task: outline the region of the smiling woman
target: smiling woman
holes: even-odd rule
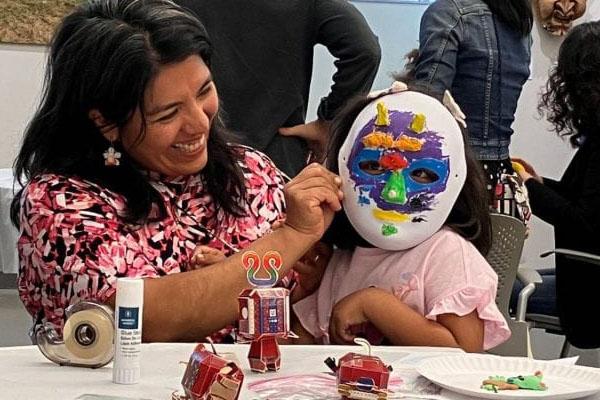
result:
[[[161,66],[157,75],[151,82],[142,108],[137,108],[133,116],[122,128],[121,140],[124,148],[135,161],[151,170],[173,177],[192,174],[204,168],[207,163],[207,144],[210,128],[218,109],[218,97],[208,68],[200,56],[192,55],[179,63]],[[119,138],[118,127],[113,127],[110,131],[104,132],[105,137],[115,133]],[[145,137],[140,142],[140,133],[145,122]]]
[[[15,166],[15,177],[26,176],[28,184],[13,200],[12,219],[21,232],[18,244],[20,267],[18,285],[22,301],[36,321],[52,324],[60,331],[64,322],[64,308],[85,298],[113,305],[118,277],[145,278],[143,325],[145,341],[197,340],[224,327],[212,338],[217,341],[227,336],[237,315],[237,295],[249,285],[237,251],[247,247],[260,255],[268,251],[279,251],[284,265],[281,270],[282,277],[320,236],[340,205],[339,181],[321,166],[309,166],[284,188],[284,178],[267,157],[252,149],[228,143],[228,134],[220,124],[217,91],[212,81],[210,67],[211,48],[203,25],[167,0],[91,0],[77,8],[63,20],[53,39],[48,61],[46,84],[40,107],[28,126]],[[191,259],[200,244],[222,251],[231,257],[203,269],[193,270]],[[273,233],[270,226],[282,217],[287,206],[287,222]]]

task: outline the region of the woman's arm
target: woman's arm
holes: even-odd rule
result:
[[[334,306],[330,323],[330,334],[333,341],[339,343],[351,343],[354,338],[350,331],[350,327],[367,321],[371,322],[383,335],[395,345],[420,346],[460,347],[469,352],[479,352],[483,350],[484,330],[484,323],[479,319],[476,311],[461,317],[454,314],[445,314],[437,316],[437,321],[429,320],[415,311],[390,293],[378,288],[366,288],[352,294],[343,299]]]
[[[238,307],[237,298],[241,291],[250,287],[241,260],[243,251],[218,263],[199,270],[165,276],[158,279],[146,279],[144,293],[143,341],[167,341],[198,340],[231,323],[238,317]],[[342,194],[339,188],[340,180],[322,167],[318,165],[311,165],[304,170],[285,187],[287,214],[284,226],[256,241],[244,250],[256,252],[260,256],[269,251],[278,251],[284,264],[278,273],[285,275],[293,265],[321,236],[333,217],[334,211],[340,210]],[[114,296],[109,299],[108,304],[114,303]]]
[[[114,216],[115,208],[98,195],[101,189],[90,187],[90,183],[59,176],[48,176],[30,182],[24,193],[21,215],[21,235],[19,241],[19,254],[22,267],[19,276],[19,293],[28,311],[34,316],[61,327],[64,319],[64,308],[79,300],[94,300],[114,305],[114,290],[116,279],[121,276],[145,278],[144,341],[157,341],[197,340],[235,321],[237,314],[237,297],[242,290],[249,287],[239,254],[200,270],[158,277],[169,269],[156,269],[157,252],[147,252]],[[284,188],[284,195],[288,206],[287,221],[283,227],[253,243],[246,249],[255,251],[261,255],[268,251],[278,251],[282,257],[283,265],[279,274],[285,275],[294,263],[322,234],[333,218],[333,211],[341,208],[340,180],[321,166],[311,164]]]

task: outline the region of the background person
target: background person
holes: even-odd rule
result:
[[[309,147],[315,151],[317,158],[323,151],[328,138],[329,124],[345,101],[354,95],[368,93],[375,78],[381,58],[379,42],[361,14],[348,0],[287,0],[283,1],[263,0],[244,1],[236,0],[174,0],[180,5],[192,11],[206,27],[214,48],[213,62],[215,79],[226,118],[226,126],[239,134],[242,142],[267,154],[281,170],[292,176],[299,172],[307,162]],[[328,95],[321,99],[317,112],[318,118],[305,124],[313,66],[313,51],[317,44],[324,45],[334,58],[335,71],[332,77],[333,84]]]

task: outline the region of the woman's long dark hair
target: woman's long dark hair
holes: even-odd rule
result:
[[[465,132],[463,132],[465,147],[467,174],[464,185],[445,223],[449,227],[474,244],[481,254],[486,255],[491,246],[491,224],[488,200],[488,193],[485,187],[485,179],[480,164],[473,155],[466,141]],[[366,106],[374,100],[363,96],[350,101],[341,113],[334,119],[330,133],[331,137],[327,153],[327,166],[329,170],[339,174],[338,155],[356,117]],[[336,216],[332,224],[325,235],[324,240],[340,248],[351,249],[357,246],[372,247],[354,229],[343,211],[340,211]],[[441,95],[430,93],[427,87],[409,85],[409,89],[426,94],[441,100]]]
[[[530,2],[530,0],[481,0],[487,4],[491,12],[515,30],[519,32],[524,36],[528,35],[531,31],[533,24],[533,14]]]
[[[597,138],[600,130],[600,20],[581,24],[574,27],[567,36],[560,47],[557,65],[551,73],[538,108],[541,115],[546,113],[548,121],[553,124],[555,132],[562,136],[571,136],[570,140],[573,146],[578,147],[581,143],[580,137]]]
[[[164,216],[165,210],[160,195],[150,184],[147,177],[123,149],[120,167],[105,168],[102,154],[108,148],[108,142],[88,116],[90,110],[97,109],[109,123],[122,128],[138,107],[144,118],[143,97],[148,84],[157,73],[160,66],[179,62],[193,55],[198,55],[210,67],[211,47],[205,30],[200,22],[169,1],[165,0],[91,0],[78,7],[62,21],[52,40],[46,71],[45,84],[41,104],[26,130],[21,148],[14,165],[15,176],[19,181],[24,177],[28,180],[47,173],[75,176],[94,182],[124,196],[127,202],[127,217],[130,222],[143,222],[147,220],[153,204],[158,207],[160,216]],[[242,174],[237,162],[240,157],[236,151],[228,146],[219,119],[215,118],[207,143],[208,161],[202,172],[204,183],[217,207],[236,215],[244,213],[240,201],[245,192]],[[12,222],[18,227],[21,191],[13,199],[11,213]],[[143,140],[145,133],[144,122],[137,142]]]

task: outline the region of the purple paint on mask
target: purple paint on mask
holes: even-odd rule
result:
[[[378,175],[367,175],[358,170],[355,161],[365,149],[362,139],[375,130],[375,118],[373,118],[361,129],[347,162],[347,166],[350,172],[350,176],[355,184],[355,189],[360,190],[360,204],[365,206],[364,195],[372,199],[381,210],[392,211],[411,214],[431,209],[434,204],[435,194],[445,191],[447,180],[447,176],[427,186],[425,191],[407,193],[408,197],[406,204],[401,205],[388,203],[380,196],[389,177],[389,173]],[[402,135],[421,140],[423,144],[421,150],[415,152],[407,151],[401,152],[410,165],[413,161],[424,159],[442,160],[447,163],[447,157],[442,154],[442,138],[437,132],[428,130],[421,133],[415,133],[409,128],[414,117],[413,112],[389,111],[390,126],[382,128],[396,140]]]

